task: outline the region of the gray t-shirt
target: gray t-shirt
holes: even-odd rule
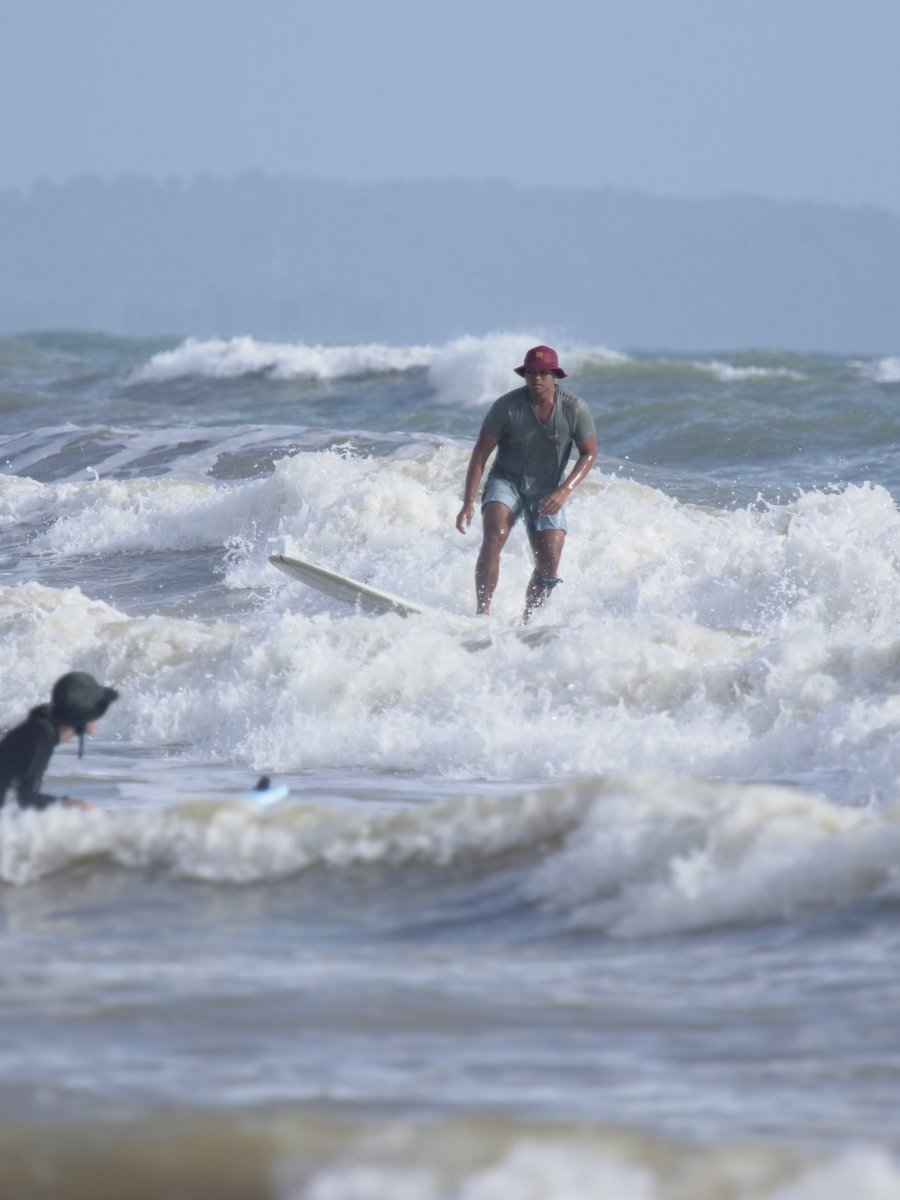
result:
[[[595,425],[589,408],[582,399],[557,385],[555,402],[549,419],[544,426],[536,418],[525,386],[515,389],[496,400],[487,413],[482,428],[498,440],[497,453],[490,475],[510,481],[527,499],[545,496],[561,483],[573,445],[595,434]]]

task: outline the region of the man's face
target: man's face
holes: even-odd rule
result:
[[[524,376],[530,399],[533,403],[542,403],[552,399],[555,393],[556,377],[552,371],[527,371]]]

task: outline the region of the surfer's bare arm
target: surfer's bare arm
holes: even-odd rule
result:
[[[579,457],[565,481],[557,488],[546,496],[540,504],[539,512],[544,515],[550,515],[559,512],[571,495],[574,489],[586,476],[595,462],[597,451],[597,439],[595,434],[576,444],[579,453]]]
[[[456,527],[460,533],[466,533],[473,519],[477,493],[488,460],[498,443],[498,439],[491,434],[482,429],[472,451],[466,475],[463,504],[456,518]]]

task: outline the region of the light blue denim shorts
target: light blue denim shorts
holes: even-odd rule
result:
[[[486,503],[500,502],[511,510],[513,523],[523,515],[529,531],[540,532],[558,528],[564,532],[568,530],[565,507],[555,514],[543,515],[538,512],[543,496],[528,502],[516,487],[509,481],[489,476],[482,495],[481,505],[482,511]]]

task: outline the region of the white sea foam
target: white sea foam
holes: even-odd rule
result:
[[[720,360],[701,361],[696,361],[695,366],[701,371],[712,374],[715,378],[724,383],[741,382],[752,380],[782,379],[797,380],[802,380],[805,375],[790,368],[782,367],[736,366]]]
[[[900,851],[900,810],[850,809],[798,790],[767,786],[744,786],[635,777],[620,789],[610,788],[599,795],[558,854],[550,855],[527,884],[528,895],[562,913],[576,927],[599,929],[616,936],[641,936],[740,923],[795,919],[809,912],[842,907],[864,897],[896,895],[894,864]]]
[[[591,1200],[601,1195],[623,1200],[655,1200],[660,1195],[652,1172],[643,1167],[604,1153],[601,1149],[570,1142],[524,1137],[495,1162],[463,1172],[454,1171],[455,1181],[446,1179],[446,1168],[426,1163],[412,1167],[378,1162],[369,1151],[368,1162],[320,1170],[303,1190],[293,1194],[299,1200],[397,1200],[502,1200],[514,1196],[522,1200]]]
[[[529,347],[552,340],[558,350],[561,363],[569,374],[575,374],[588,364],[625,362],[628,357],[603,347],[586,347],[535,334],[497,334],[480,337],[462,337],[444,345],[435,354],[429,368],[429,377],[434,389],[437,403],[448,406],[458,405],[467,408],[482,408],[499,396],[521,385],[521,380],[512,369],[522,362]]]
[[[261,812],[251,801],[219,802],[204,800],[175,803],[152,811],[107,813],[56,807],[46,813],[3,811],[0,820],[0,879],[25,884],[85,859],[103,856],[126,867],[166,868],[177,876],[213,882],[250,882],[277,879],[323,865],[338,870],[349,867],[390,865],[393,869],[416,863],[443,869],[459,862],[481,860],[487,863],[513,849],[526,847],[555,836],[570,826],[584,798],[578,789],[529,793],[517,804],[481,796],[432,806],[414,806],[393,811],[334,808],[322,803],[305,803]]]
[[[863,364],[861,368],[862,374],[867,378],[879,384],[893,384],[900,383],[900,356],[888,356],[872,362]]]
[[[432,361],[435,351],[427,346],[393,347],[376,343],[335,346],[262,342],[248,336],[225,340],[189,338],[176,348],[154,354],[148,362],[134,372],[127,381],[132,384],[159,383],[190,377],[221,379],[261,374],[277,379],[307,378],[323,380],[423,368]]]
[[[373,343],[336,346],[260,342],[248,336],[226,340],[189,338],[174,349],[156,353],[127,379],[130,384],[163,383],[190,377],[220,379],[262,374],[280,380],[299,378],[327,380],[418,369],[427,369],[438,404],[480,407],[519,384],[512,368],[522,362],[528,347],[549,339],[536,333],[497,333],[481,337],[463,336],[442,345],[394,346]],[[562,361],[571,373],[590,363],[627,361],[627,357],[602,347],[587,347],[557,341]]]
[[[0,475],[0,529],[12,527],[20,523],[33,525],[40,521],[44,511],[54,511],[56,496],[51,488],[48,488],[34,480],[13,475]]]
[[[842,807],[812,793],[782,787],[676,780],[644,773],[494,796],[482,793],[430,805],[335,807],[324,802],[294,802],[263,813],[249,802],[183,801],[143,811],[87,812],[58,808],[46,813],[4,811],[0,820],[0,879],[17,885],[32,882],[86,860],[107,860],[129,869],[166,870],[179,877],[221,884],[272,881],[322,867],[332,871],[389,868],[391,877],[410,866],[428,867],[433,876],[478,863],[485,874],[504,868],[511,850],[520,854],[517,885],[522,903],[540,907],[566,927],[597,931],[618,938],[637,938],[740,924],[795,920],[811,913],[838,910],[862,900],[899,898],[895,867],[900,849],[900,805],[884,811]]]
[[[411,1165],[401,1162],[395,1145],[366,1144],[357,1150],[352,1163],[319,1168],[294,1189],[288,1186],[286,1200],[445,1200],[595,1200],[600,1196],[623,1200],[719,1200],[740,1195],[745,1200],[847,1200],[895,1200],[900,1186],[900,1170],[887,1152],[872,1149],[852,1150],[831,1160],[811,1163],[782,1150],[745,1146],[725,1147],[710,1151],[680,1151],[621,1133],[595,1137],[581,1131],[569,1135],[528,1131],[492,1153],[485,1164],[486,1134],[472,1141],[470,1166],[448,1165],[447,1156],[410,1148]],[[457,1157],[461,1150],[459,1134],[451,1141]]]
[[[257,599],[224,622],[131,615],[90,599],[77,588],[45,588],[33,582],[0,588],[0,723],[44,697],[55,673],[71,665],[95,669],[128,694],[110,720],[139,744],[192,744],[199,754],[281,771],[340,768],[499,779],[529,779],[654,768],[668,775],[791,780],[823,786],[843,801],[892,803],[900,774],[899,516],[888,492],[869,486],[809,495],[763,511],[716,511],[679,503],[651,488],[597,472],[573,498],[561,586],[533,627],[547,631],[543,644],[522,642],[515,629],[531,564],[526,538],[517,530],[505,551],[494,616],[473,626],[479,652],[458,621],[470,613],[477,532],[461,538],[453,524],[467,455],[461,447],[423,443],[377,460],[333,452],[299,453],[280,462],[269,477],[232,483],[139,480],[36,485],[9,480],[13,502],[43,527],[30,552],[59,566],[70,556],[137,563],[146,551],[202,550],[222,582],[222,612],[229,592],[247,590]],[[367,618],[280,575],[265,561],[269,534],[280,531],[305,557],[437,609],[420,619]]]

